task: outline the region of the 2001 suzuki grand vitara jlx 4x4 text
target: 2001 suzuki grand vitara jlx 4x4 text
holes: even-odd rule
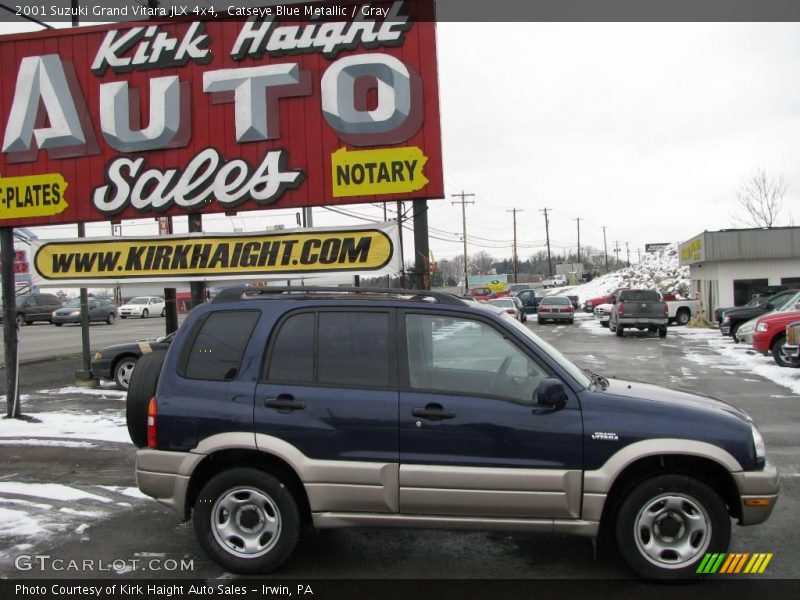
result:
[[[136,471],[139,489],[193,521],[200,545],[216,561],[231,572],[256,573],[274,569],[292,553],[304,522],[318,527],[389,526],[573,533],[596,537],[602,528],[614,533],[622,556],[642,577],[689,578],[707,552],[724,552],[728,548],[732,518],[745,525],[761,523],[770,515],[778,496],[778,472],[766,462],[763,439],[747,414],[721,401],[645,384],[608,379],[582,370],[506,313],[445,294],[387,290],[300,288],[286,290],[237,288],[223,291],[215,301],[192,310],[167,352],[144,355],[134,372],[128,399],[128,427],[138,449]]]

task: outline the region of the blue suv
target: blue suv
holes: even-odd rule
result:
[[[127,425],[137,446],[136,472],[139,489],[193,521],[200,545],[220,566],[237,573],[261,573],[275,568],[292,553],[304,523],[319,528],[370,526],[501,530],[521,532],[568,532],[596,538],[602,529],[613,534],[623,557],[638,574],[652,579],[692,577],[706,553],[727,551],[733,518],[741,525],[760,524],[769,516],[777,500],[779,481],[776,469],[766,462],[763,439],[747,414],[722,401],[641,383],[608,379],[580,369],[504,311],[444,294],[422,291],[327,288],[231,288],[190,314],[167,351],[143,355],[130,382]]]

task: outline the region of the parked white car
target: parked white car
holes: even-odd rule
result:
[[[544,288],[561,287],[567,285],[568,281],[566,275],[558,274],[546,279],[542,282]]]
[[[161,317],[165,316],[165,302],[163,298],[155,296],[141,296],[133,298],[123,305],[118,308],[119,316],[124,319],[128,317],[135,318]]]
[[[593,312],[594,316],[599,322],[603,327],[608,327],[609,320],[611,315],[613,311],[613,304],[608,303],[602,304],[595,307]]]

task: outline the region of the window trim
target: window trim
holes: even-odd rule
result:
[[[391,307],[337,307],[328,306],[324,307],[307,307],[291,310],[283,314],[274,325],[267,341],[267,347],[264,353],[258,379],[258,385],[281,385],[320,388],[396,391],[399,383],[397,350],[398,346],[397,325],[397,310]],[[369,312],[386,314],[388,323],[388,338],[387,349],[389,356],[389,381],[387,386],[327,383],[319,383],[318,363],[319,351],[319,315],[324,312],[343,312],[361,314]],[[302,382],[267,379],[269,369],[277,340],[286,321],[292,317],[304,313],[314,313],[313,365],[313,382]]]
[[[404,393],[425,394],[452,397],[476,397],[507,402],[520,406],[526,406],[536,408],[535,404],[521,401],[517,398],[492,394],[477,393],[464,391],[446,391],[439,389],[415,388],[410,386],[410,368],[408,358],[408,351],[406,325],[406,315],[422,315],[437,318],[456,318],[480,322],[490,327],[536,364],[545,373],[546,377],[557,378],[564,384],[565,389],[571,390],[564,377],[552,368],[549,364],[523,344],[510,332],[500,328],[488,318],[474,313],[464,313],[453,311],[444,312],[428,311],[421,309],[408,308],[398,310],[398,335],[399,353],[402,358],[399,365],[399,390]],[[567,408],[571,408],[568,400]]]

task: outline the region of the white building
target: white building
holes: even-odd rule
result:
[[[800,288],[800,227],[783,227],[767,229],[738,229],[704,232],[680,244],[680,265],[690,265],[690,277],[693,289],[701,299],[706,317],[711,318],[712,311],[717,307],[740,306],[747,303],[754,293],[776,291],[777,286]]]

